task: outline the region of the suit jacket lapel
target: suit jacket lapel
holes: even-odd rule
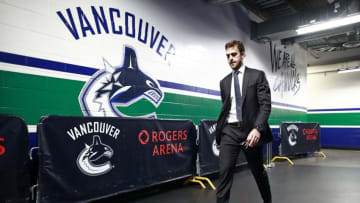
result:
[[[247,88],[249,80],[249,71],[248,67],[246,67],[244,73],[243,77],[242,92],[242,100],[241,104],[242,102],[241,106],[244,106],[242,105],[245,99],[247,91]]]
[[[231,92],[231,87],[232,77],[232,73],[231,73],[227,76],[225,84],[226,96],[228,100],[230,100]]]

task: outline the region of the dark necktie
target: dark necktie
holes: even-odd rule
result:
[[[235,71],[234,74],[234,83],[235,97],[236,109],[237,119],[240,121],[242,121],[242,109],[241,107],[242,97],[241,93],[240,88],[238,77],[238,74],[241,72],[239,71]]]

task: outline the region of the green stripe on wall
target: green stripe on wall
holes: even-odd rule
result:
[[[307,114],[306,112],[290,110],[287,109],[273,108],[272,109],[269,120],[269,124],[272,125],[278,125],[282,122],[294,122],[296,121],[307,122]]]
[[[52,114],[81,116],[82,114],[77,97],[84,83],[84,82],[62,79],[39,76],[27,74],[16,73],[12,72],[0,71],[0,78],[1,82],[0,91],[1,98],[0,103],[0,113],[5,114],[13,114],[21,116],[28,125],[34,125],[40,120],[41,116]]]
[[[42,116],[51,114],[62,115],[82,116],[81,108],[78,101],[78,96],[82,88],[85,83],[81,81],[77,81],[18,73],[4,71],[0,71],[0,93],[1,97],[0,104],[0,114],[13,114],[21,116],[28,125],[36,125]],[[151,103],[144,99],[137,103],[129,107],[119,109],[127,115],[138,116],[156,111],[158,118],[183,119],[190,119],[196,124],[202,119],[216,119],[221,107],[221,101],[214,99],[210,99],[191,96],[179,95],[171,93],[165,93],[164,99],[157,109]]]
[[[214,99],[210,99],[198,97],[184,95],[180,95],[171,93],[165,93],[164,98],[162,102],[157,109],[147,100],[143,99],[136,103],[130,106],[130,108],[126,107],[119,107],[118,109],[123,113],[130,116],[139,116],[157,111],[157,118],[184,119],[188,119],[192,120],[196,124],[202,119],[217,119],[221,108],[221,101]]]
[[[85,82],[78,81],[26,74],[3,71],[0,71],[0,114],[14,114],[23,118],[28,125],[33,125],[37,124],[42,116],[51,114],[62,115],[82,116],[81,108],[78,101],[78,96]],[[221,108],[221,101],[219,100],[169,93],[165,92],[163,101],[157,109],[148,101],[144,99],[126,108],[119,108],[123,113],[133,116],[139,116],[156,111],[158,118],[177,119],[190,119],[197,125],[201,119],[217,119],[219,113]],[[273,108],[270,117],[270,125],[278,125],[283,121],[307,121],[305,112]]]
[[[322,125],[360,125],[360,113],[320,113],[318,114],[308,114],[308,120],[312,122],[319,122],[321,126]]]

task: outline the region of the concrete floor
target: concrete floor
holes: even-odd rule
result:
[[[291,166],[286,160],[275,160],[275,167],[267,169],[269,175],[273,196],[273,203],[360,203],[360,150],[321,149],[328,157],[324,160],[320,155],[292,158],[295,166]],[[126,194],[102,200],[96,202],[120,202],[143,203],[152,203],[156,202],[163,203],[215,203],[215,192],[209,188],[203,189],[198,185],[194,183],[184,186],[181,182],[177,181],[172,183]],[[230,202],[237,203],[241,202],[246,203],[258,203],[262,202],[261,198],[250,172],[245,166],[236,171]],[[214,184],[217,185],[217,177],[213,175],[210,177]]]

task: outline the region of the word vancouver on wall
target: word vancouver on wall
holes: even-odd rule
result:
[[[141,18],[138,18],[133,14],[129,12],[122,12],[116,8],[111,8],[105,9],[101,6],[97,7],[91,5],[90,9],[86,8],[77,7],[74,9],[67,8],[66,11],[58,11],[56,12],[58,16],[75,39],[78,40],[82,37],[84,38],[89,35],[104,34],[110,34],[119,35],[132,38],[154,50],[165,62],[168,58],[168,55],[175,55],[175,47],[173,43],[169,42],[168,38],[164,35],[152,25],[149,25],[149,23]]]

